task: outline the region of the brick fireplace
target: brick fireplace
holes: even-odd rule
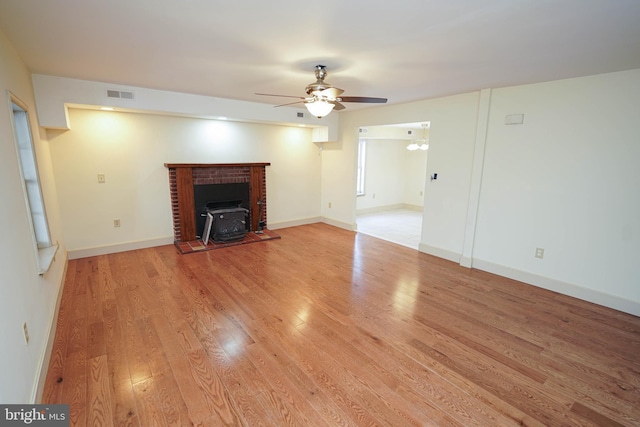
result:
[[[175,243],[193,241],[197,239],[196,220],[196,209],[194,203],[194,185],[249,183],[249,216],[251,220],[249,232],[259,230],[259,223],[266,224],[266,177],[265,168],[271,163],[234,163],[232,164],[165,164],[169,171],[169,178],[171,202],[173,221],[174,239]]]

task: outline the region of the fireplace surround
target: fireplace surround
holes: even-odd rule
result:
[[[169,178],[174,237],[176,243],[196,240],[201,230],[197,230],[196,219],[196,210],[194,196],[194,185],[244,183],[249,183],[249,207],[248,207],[250,222],[248,231],[256,231],[267,225],[266,198],[266,167],[271,163],[241,163],[219,164],[174,164],[166,163],[169,173]]]

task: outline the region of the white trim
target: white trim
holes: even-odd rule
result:
[[[268,229],[273,230],[310,224],[319,223],[323,223],[350,231],[356,231],[356,224],[350,224],[340,221],[324,217],[312,217],[295,220],[279,222],[279,223],[268,223]]]
[[[38,274],[43,275],[48,272],[55,258],[59,246],[57,243],[47,247],[38,249]]]
[[[350,231],[356,231],[357,227],[355,223],[350,224],[340,221],[325,217],[322,217],[322,222],[329,225],[344,229]]]
[[[154,239],[127,242],[118,244],[72,250],[68,250],[68,259],[70,260],[94,256],[102,255],[146,248],[166,245],[175,243],[173,236],[167,236]]]
[[[387,205],[360,209],[356,211],[356,215],[363,215],[382,212],[393,210],[403,209],[415,211],[419,212],[423,212],[424,209],[423,206],[409,204],[403,203],[398,203],[400,204]]]
[[[424,244],[420,242],[418,250],[421,252],[451,261],[459,263],[461,258],[461,254],[455,252],[440,248]]]
[[[315,223],[322,222],[322,217],[311,217],[309,218],[305,218],[296,220],[279,222],[277,223],[268,223],[267,228],[271,230],[275,230],[285,228],[298,226],[311,224]]]
[[[467,268],[472,268],[472,262],[473,262],[472,258],[467,257],[463,255],[460,258],[460,265]]]
[[[466,266],[470,266],[474,247],[478,213],[481,195],[485,153],[486,147],[491,98],[491,89],[482,89],[480,93],[476,126],[476,130],[471,178],[467,208],[467,213],[462,254]]]
[[[64,267],[61,275],[56,298],[56,302],[49,324],[46,344],[41,355],[39,364],[36,373],[36,381],[32,390],[31,399],[31,403],[40,403],[42,400],[47,375],[57,330],[57,325],[59,313],[65,282],[68,264],[68,260],[65,255],[63,263]]]
[[[640,316],[640,302],[633,301],[613,295],[604,293],[599,291],[547,277],[482,260],[474,258],[472,263],[474,268],[485,271],[552,291],[617,310],[637,316]]]

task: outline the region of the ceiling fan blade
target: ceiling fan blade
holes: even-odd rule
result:
[[[387,98],[365,97],[345,96],[347,97],[340,97],[340,101],[345,102],[371,103],[385,103],[387,102]]]
[[[335,101],[329,101],[330,103],[334,105],[334,110],[338,111],[341,110],[345,109],[345,106],[340,103],[341,102]]]
[[[331,99],[334,99],[340,96],[344,91],[344,90],[334,87],[333,87],[322,90],[319,95],[321,96],[325,96]]]
[[[301,99],[305,99],[304,97],[296,96],[283,95],[275,94],[257,93],[254,94],[256,95],[265,96],[284,97],[294,98]]]
[[[299,101],[288,103],[276,105],[275,104],[274,108],[279,107],[291,105],[303,103],[305,102],[304,99],[305,98],[301,98],[304,100],[300,101]]]

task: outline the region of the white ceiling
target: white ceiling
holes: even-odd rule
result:
[[[283,102],[283,98],[259,97],[255,92],[303,96],[305,86],[315,80],[312,70],[317,63],[328,66],[329,74],[326,81],[345,90],[344,95],[386,97],[393,104],[477,90],[640,68],[640,0],[328,0],[317,2],[294,0],[255,0],[233,1],[199,0],[0,0],[0,27],[32,72],[73,78],[275,104]],[[347,103],[348,110],[364,105]]]

